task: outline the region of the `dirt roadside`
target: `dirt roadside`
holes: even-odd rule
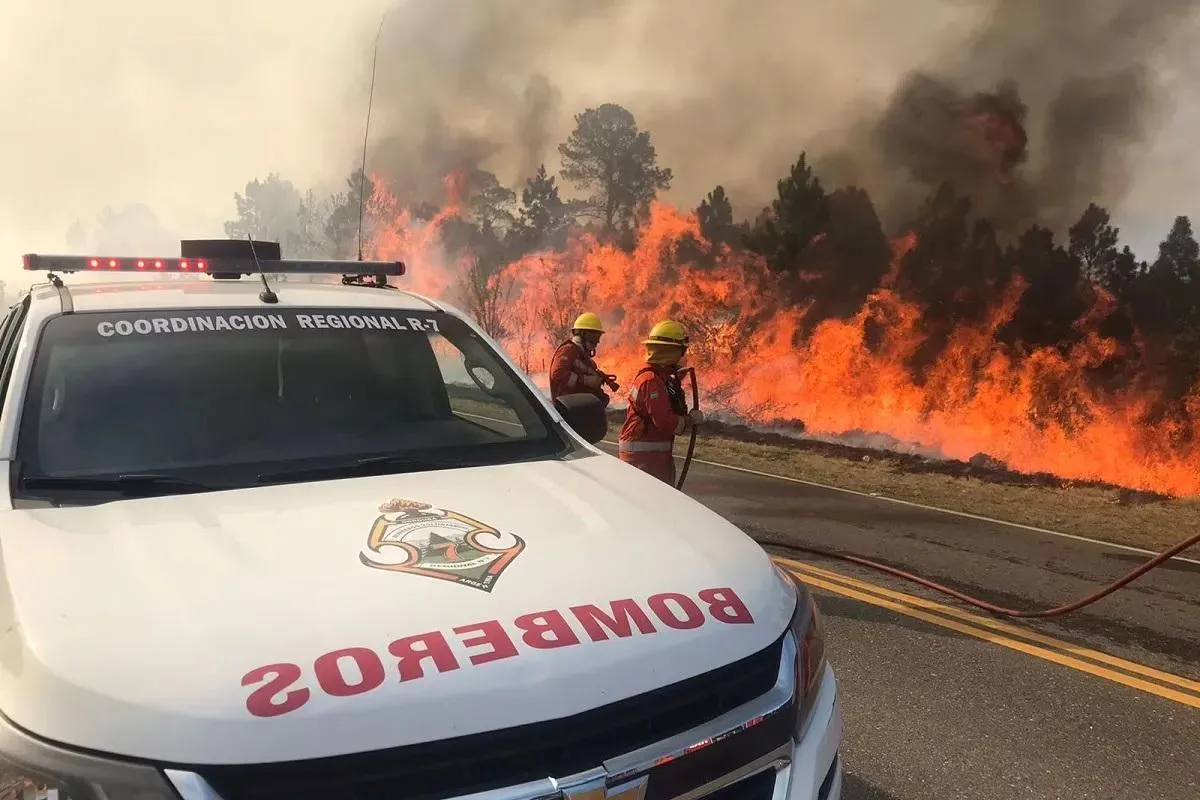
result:
[[[759,432],[743,426],[707,422],[699,436],[694,457],[707,461],[766,472],[834,486],[1157,551],[1171,547],[1200,527],[1200,498],[1179,499],[1092,482],[1069,481],[1048,474],[1021,474],[980,458],[969,462],[941,460]],[[624,412],[610,414],[610,438],[615,440]],[[686,453],[687,437],[678,438],[675,451],[681,456]],[[1183,555],[1200,559],[1200,553],[1190,552]]]

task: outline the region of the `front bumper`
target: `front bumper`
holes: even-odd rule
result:
[[[797,651],[795,639],[788,633],[781,649],[777,683],[770,692],[701,726],[608,761],[596,769],[556,779],[552,778],[459,796],[451,800],[839,800],[841,793],[841,765],[839,755],[842,731],[836,676],[827,663],[800,736],[794,736],[794,665]],[[225,796],[194,771],[165,770],[167,776],[183,800],[248,800],[241,796]]]
[[[804,734],[797,743],[767,759],[749,764],[694,793],[690,793],[685,798],[699,800],[841,800],[842,768],[839,751],[842,737],[842,726],[835,676],[832,668],[827,665],[818,698]]]
[[[763,758],[747,764],[708,784],[674,800],[841,800],[842,768],[839,751],[842,737],[842,726],[835,675],[831,667],[826,665],[821,690],[813,709],[808,725],[799,741]]]
[[[840,755],[843,727],[835,675],[832,667],[827,664],[817,700],[813,708],[807,729],[793,750],[790,764],[786,769],[787,777],[782,779],[787,788],[781,790],[778,781],[776,797],[791,800],[837,800],[841,797],[842,767]]]
[[[773,649],[777,665],[775,685],[768,691],[703,724],[608,760],[588,772],[506,786],[472,794],[458,794],[458,800],[836,800],[840,797],[841,767],[838,755],[843,730],[835,674],[827,664],[797,734],[797,639],[789,631]],[[112,760],[69,750],[31,736],[10,725],[0,724],[0,759],[18,768],[30,766],[29,774],[46,776],[48,785],[61,786],[71,800],[271,800],[352,796],[344,792],[330,793],[316,785],[308,793],[270,784],[227,788],[208,782],[212,767],[169,767]],[[398,796],[392,790],[354,793],[365,800]],[[434,793],[429,800],[444,800],[454,795]]]

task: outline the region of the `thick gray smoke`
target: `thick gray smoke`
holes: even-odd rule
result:
[[[0,11],[0,281],[20,282],[19,253],[99,246],[107,234],[132,249],[157,247],[160,239],[221,234],[221,222],[234,216],[233,193],[275,171],[301,188],[332,189],[357,165],[373,41],[381,12],[392,9],[384,28],[369,167],[383,169],[408,195],[440,200],[440,179],[450,168],[480,166],[514,187],[543,161],[556,172],[557,150],[579,110],[606,102],[625,104],[651,132],[663,162],[676,174],[670,199],[688,207],[723,182],[741,214],[752,215],[771,198],[777,178],[805,147],[832,181],[853,177],[889,207],[904,210],[934,180],[950,174],[1017,217],[1062,218],[1090,199],[1113,204],[1135,176],[1134,201],[1156,237],[1193,196],[1200,169],[1192,131],[1175,148],[1155,142],[1164,162],[1143,168],[1137,142],[1156,138],[1169,94],[1155,90],[1164,76],[1192,95],[1198,63],[1181,20],[1190,4],[1181,0],[804,0],[588,0],[210,0],[201,4],[151,0],[3,0]],[[1028,134],[1028,155],[1007,185],[990,180],[993,155],[955,121],[954,136],[942,137],[914,109],[995,89],[1003,79],[1015,80]],[[1161,59],[1163,41],[1174,31],[1182,53]],[[945,158],[936,147],[952,140],[968,158]],[[1200,106],[1194,97],[1181,103],[1180,118]],[[99,230],[108,207],[112,231]]]
[[[569,33],[597,13],[583,7],[603,4],[488,2],[484,0],[412,0],[394,5],[381,28],[372,128],[372,148],[367,170],[383,173],[398,196],[414,202],[436,202],[443,197],[443,177],[454,171],[490,167],[508,185],[531,175],[556,145],[554,136],[562,117],[561,96],[555,82],[539,71],[539,64],[562,57],[556,48]]]
[[[381,171],[403,194],[425,201],[441,191],[440,179],[448,169],[480,167],[495,172],[506,185],[516,185],[544,162],[552,172],[559,166],[556,145],[570,133],[575,113],[608,101],[626,105],[652,134],[662,161],[676,173],[673,197],[691,205],[721,181],[748,212],[770,196],[776,178],[811,137],[850,120],[857,103],[881,104],[896,78],[950,30],[967,31],[978,10],[949,6],[939,0],[914,0],[903,10],[871,0],[724,2],[697,3],[692,0],[594,0],[585,4],[538,0],[409,0],[393,6],[382,31],[369,169]]]
[[[854,182],[870,189],[887,221],[898,223],[942,180],[952,180],[1006,228],[1038,221],[1060,228],[1091,201],[1116,204],[1129,190],[1139,147],[1158,130],[1167,108],[1158,89],[1157,55],[1195,5],[1191,0],[926,0],[881,5],[877,0],[722,2],[609,0],[587,3],[518,0],[407,0],[393,9],[382,36],[371,166],[389,177],[403,194],[426,200],[440,192],[440,179],[449,169],[483,167],[513,186],[544,161],[557,167],[556,145],[570,131],[573,113],[608,100],[626,105],[653,134],[661,160],[676,173],[673,199],[691,205],[718,182],[724,183],[743,214],[751,215],[771,197],[776,177],[806,147],[827,182]]]
[[[1063,0],[1051,3],[1036,0],[993,0],[979,30],[946,48],[932,63],[906,76],[881,113],[870,113],[843,133],[842,144],[826,156],[826,171],[833,179],[859,181],[870,187],[885,216],[899,222],[938,182],[949,181],[974,199],[977,208],[1011,233],[1034,221],[1062,231],[1090,201],[1115,205],[1129,192],[1142,145],[1159,129],[1169,107],[1157,73],[1158,57],[1182,23],[1196,16],[1193,0]]]

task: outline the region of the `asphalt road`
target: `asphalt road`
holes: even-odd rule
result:
[[[846,800],[1064,799],[1193,800],[1200,796],[1200,565],[1174,562],[1098,603],[1066,617],[1034,623],[1001,620],[909,583],[861,567],[768,547],[800,562],[796,569],[815,589],[827,625],[828,651],[840,681],[845,725]],[[1133,569],[1148,557],[1114,548],[719,468],[694,464],[685,490],[765,543],[813,545],[862,555],[933,579],[989,601],[1022,608],[1051,606],[1075,599]]]

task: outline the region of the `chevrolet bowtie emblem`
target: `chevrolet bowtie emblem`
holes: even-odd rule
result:
[[[566,800],[645,800],[648,781],[648,776],[643,776],[635,779],[609,788],[604,775],[581,782],[564,785],[560,782],[562,797]]]

